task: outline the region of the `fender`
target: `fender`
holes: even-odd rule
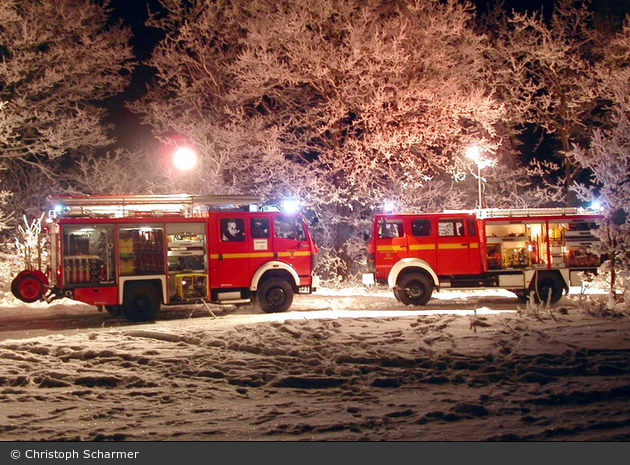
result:
[[[538,270],[532,269],[528,269],[530,270],[525,270],[524,275],[524,281],[525,285],[524,287],[525,289],[529,289],[535,276],[537,275]]]
[[[563,278],[564,282],[565,289],[565,293],[568,295],[569,294],[570,286],[570,270],[565,268],[566,269],[559,269],[561,277]]]
[[[419,268],[425,270],[432,278],[435,286],[439,286],[439,281],[437,275],[429,264],[429,263],[424,260],[417,258],[404,258],[394,264],[388,276],[388,284],[390,288],[394,288],[396,284],[399,275],[404,269],[411,268]]]
[[[297,287],[300,287],[300,279],[295,269],[286,263],[279,261],[271,261],[264,264],[259,268],[257,269],[252,278],[250,289],[252,291],[256,291],[258,287],[259,282],[265,272],[272,270],[284,270],[290,273],[294,280]]]

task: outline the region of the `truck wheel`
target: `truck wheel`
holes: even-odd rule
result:
[[[403,277],[395,288],[394,291],[396,298],[406,305],[423,306],[430,300],[433,288],[433,285],[431,281],[426,275],[419,273],[412,273]]]
[[[26,303],[32,303],[41,299],[46,292],[47,278],[43,273],[36,271],[23,271],[14,278],[11,285],[11,290],[13,295],[20,300]]]
[[[274,278],[264,281],[259,287],[256,296],[259,305],[263,312],[268,313],[284,312],[291,306],[293,299],[293,288],[286,280],[278,278]]]
[[[123,314],[132,321],[137,322],[144,322],[155,321],[157,315],[159,311],[161,303],[160,295],[155,287],[147,284],[130,285],[125,291],[123,302],[121,309]]]
[[[536,286],[534,289],[535,293],[535,301],[538,303],[546,303],[550,292],[551,294],[550,303],[556,303],[562,296],[564,287],[562,281],[557,275],[551,274],[547,275],[539,275]]]

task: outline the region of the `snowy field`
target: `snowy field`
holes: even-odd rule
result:
[[[387,292],[323,290],[312,296],[297,296],[290,312],[267,315],[252,307],[195,306],[166,309],[157,323],[135,324],[96,311],[95,307],[64,301],[53,306],[0,304],[0,439],[4,441],[381,441],[626,441],[630,439],[630,322],[628,317],[591,317],[566,296],[552,308],[535,312],[506,293],[441,292],[422,310],[403,307]]]

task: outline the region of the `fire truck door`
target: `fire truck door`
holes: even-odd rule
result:
[[[470,265],[470,239],[466,232],[464,224],[464,218],[458,217],[456,218],[440,218],[438,222],[437,261],[437,271],[438,275],[452,275],[471,274]]]
[[[398,218],[389,216],[380,218],[378,221],[374,239],[375,243],[376,278],[381,279],[387,278],[389,272],[392,266],[401,259],[409,257],[409,253],[407,239],[405,232],[405,223],[403,218]]]
[[[216,250],[211,253],[211,286],[217,288],[249,288],[251,279],[250,272],[249,247],[245,230],[246,224],[245,218],[236,216],[232,217],[222,217],[218,218],[218,231],[215,242]]]
[[[274,259],[290,264],[300,276],[310,275],[312,255],[303,225],[300,219],[294,216],[276,216],[273,221],[273,231]]]
[[[424,217],[410,218],[410,230],[406,235],[408,239],[408,245],[409,257],[418,258],[423,260],[430,264],[434,270],[436,266],[436,236],[434,223],[433,219]]]
[[[466,220],[467,226],[467,232],[469,240],[469,248],[470,264],[469,269],[471,274],[477,274],[482,273],[484,268],[483,261],[487,255],[486,251],[482,251],[483,247],[480,238],[480,233],[477,228],[477,223],[476,219],[472,217],[468,217]]]
[[[250,233],[248,236],[250,256],[250,265],[252,273],[262,266],[274,257],[273,249],[273,245],[271,233],[271,219],[267,216],[253,216],[248,219],[249,223]]]

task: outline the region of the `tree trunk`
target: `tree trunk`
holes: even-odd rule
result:
[[[347,251],[346,243],[350,238],[350,229],[349,220],[351,212],[350,208],[346,205],[338,204],[336,210],[338,216],[338,220],[334,242],[336,250],[341,261],[341,264],[337,266],[337,274],[341,279],[343,281],[347,281],[349,277],[349,271],[351,268],[352,262],[351,264],[352,257],[350,257]]]
[[[563,125],[560,131],[560,137],[563,155],[564,173],[565,178],[564,183],[566,194],[566,202],[567,206],[577,206],[579,202],[577,195],[577,193],[570,189],[576,176],[576,168],[566,155],[570,150],[570,140],[569,129]]]

